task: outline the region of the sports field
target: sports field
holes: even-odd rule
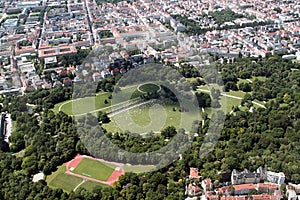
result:
[[[68,174],[74,176],[91,181],[92,181],[108,185],[111,185],[118,180],[119,176],[123,175],[125,172],[123,169],[123,165],[118,163],[113,163],[103,160],[94,158],[90,156],[82,155],[78,154],[75,158],[70,161],[66,163],[66,174]]]
[[[96,160],[92,160],[88,158],[83,158],[83,159],[72,172],[78,174],[93,178],[98,180],[107,181],[117,166],[111,167],[113,166],[108,166],[108,165]]]
[[[46,177],[46,181],[48,186],[52,188],[60,188],[69,193],[70,192],[74,190],[78,185],[81,185],[77,188],[84,188],[90,191],[92,191],[93,188],[97,186],[101,186],[103,187],[107,186],[108,187],[107,185],[91,181],[85,181],[82,185],[81,183],[84,179],[74,176],[67,174],[66,173],[66,167],[64,163],[63,165],[59,166],[57,170],[57,171]]]
[[[147,165],[133,165],[117,163],[113,163],[83,155],[77,155],[76,157],[65,164],[59,166],[57,170],[50,175],[46,177],[46,181],[48,186],[52,188],[61,188],[66,192],[70,192],[78,189],[79,188],[84,188],[91,191],[97,186],[107,187],[111,186],[114,182],[118,181],[119,177],[126,172],[130,172],[139,173],[151,170],[155,168],[155,166]]]

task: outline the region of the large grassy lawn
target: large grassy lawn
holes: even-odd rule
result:
[[[160,131],[168,126],[173,126],[177,129],[181,128],[185,128],[187,131],[187,127],[189,127],[190,123],[196,120],[201,120],[197,115],[191,112],[180,112],[179,104],[175,103],[168,103],[166,104],[160,101],[154,103],[145,104],[138,107],[134,107],[127,112],[126,111],[122,112],[117,115],[111,117],[111,123],[101,125],[108,131],[111,132],[122,132],[127,130],[132,131],[131,127],[134,126],[138,128],[133,129],[138,131],[137,133],[141,134],[146,133],[151,131],[156,132]],[[115,123],[121,121],[127,122],[120,126]],[[199,109],[199,115],[203,112]],[[121,128],[125,130],[121,130]]]
[[[81,185],[80,185],[78,189],[81,188],[83,188],[89,191],[92,191],[95,187],[99,186],[104,187],[111,187],[109,186],[104,184],[98,183],[91,181],[87,181],[85,182]]]
[[[149,170],[154,170],[155,168],[155,166],[149,165],[130,165],[126,164],[125,166],[124,164],[124,170],[127,172],[141,173],[151,171]]]
[[[46,177],[46,181],[49,187],[54,188],[60,188],[64,190],[66,192],[71,192],[82,180],[81,178],[65,174],[65,169],[66,167],[64,163],[63,165],[59,166],[57,171]]]
[[[94,97],[89,97],[72,100],[67,101],[56,104],[53,111],[57,113],[60,110],[64,112],[69,115],[77,115],[84,114],[89,112],[94,113],[98,110],[102,109],[107,112],[111,111],[111,106],[115,106],[118,104],[117,106],[121,106],[122,102],[139,97],[146,92],[157,91],[159,88],[156,84],[146,83],[142,85],[136,85],[124,87],[120,87],[121,92],[117,92],[117,96],[113,95],[113,100],[109,98],[112,94],[108,92],[100,92]],[[266,81],[266,77],[259,76],[253,77],[249,80],[245,79],[239,79],[238,84],[244,82],[248,82],[258,79],[262,81]],[[243,98],[245,93],[241,91],[231,91],[226,93],[227,94]],[[230,104],[226,106],[232,108],[232,105],[239,105],[240,101],[236,99],[232,100],[228,98],[227,101]],[[140,119],[134,119],[134,121],[141,119],[146,120],[141,123],[147,124],[150,120],[149,115],[144,116],[146,117],[137,117]],[[113,123],[103,126],[113,130],[119,130],[112,127],[114,127]],[[203,90],[209,90],[208,85],[197,87]]]
[[[221,96],[219,102],[221,105],[224,112],[226,107],[226,113],[228,113],[232,110],[233,106],[238,106],[240,105],[242,100],[239,99],[226,96]],[[226,94],[231,95],[237,97],[243,98],[246,93],[245,93],[241,91],[229,91],[231,92],[226,92]],[[209,88],[206,86],[204,86],[200,89],[206,90]],[[205,93],[210,93],[207,91],[205,91]],[[201,91],[200,91],[198,92],[203,92]]]
[[[253,102],[259,103],[260,104],[265,105],[266,102],[257,100],[256,98]],[[254,105],[255,108],[258,108],[261,107],[255,104]],[[270,100],[269,99],[269,101],[270,101]]]
[[[243,79],[239,78],[237,84],[244,83],[250,83],[252,80],[252,82],[256,79],[261,80],[259,81],[264,81],[268,78],[264,76],[253,76],[253,77],[247,80],[248,79]]]
[[[234,98],[222,96],[220,100],[221,101],[219,101],[223,108],[225,108],[224,106],[226,106],[226,111],[228,114],[231,111],[234,106],[238,106],[242,104],[241,103],[242,100]]]
[[[244,98],[244,97],[246,93],[247,92],[239,91],[241,90],[237,91],[232,91],[232,90],[228,92],[226,92],[226,94],[238,97],[243,98]]]
[[[77,174],[82,175],[93,178],[99,180],[105,181],[110,177],[112,173],[115,169],[99,161],[86,158],[84,158],[72,172]]]
[[[121,88],[121,91],[116,94],[118,95],[113,95],[114,100],[113,100],[109,98],[112,94],[108,92],[100,92],[95,95],[97,96],[92,97],[88,97],[76,99],[74,100],[70,100],[56,104],[52,110],[56,113],[62,111],[67,114],[70,115],[77,115],[92,112],[94,112],[100,109],[105,109],[105,111],[110,111],[110,107],[113,102],[114,106],[116,104],[121,103],[127,100],[136,98],[142,95],[142,93],[137,90],[138,85],[131,87]]]
[[[69,115],[73,115],[85,113],[93,111],[98,109],[103,108],[110,106],[111,102],[110,98],[109,100],[110,93],[100,93],[93,97],[89,97],[78,99],[72,100],[74,101],[69,101],[61,106],[61,111],[62,111]],[[105,104],[105,100],[107,101]]]

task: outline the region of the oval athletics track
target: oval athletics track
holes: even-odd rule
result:
[[[120,176],[125,174],[125,172],[123,168],[123,165],[119,163],[109,162],[101,159],[97,159],[90,156],[82,155],[78,154],[75,158],[70,161],[66,163],[66,174],[67,174],[78,177],[84,179],[100,183],[104,184],[109,185],[111,186],[114,182],[118,181],[118,179]],[[74,170],[82,160],[84,158],[86,158],[99,161],[99,162],[112,164],[117,166],[113,172],[110,176],[107,181],[104,181],[93,178],[86,176],[78,174],[72,172],[72,170]]]

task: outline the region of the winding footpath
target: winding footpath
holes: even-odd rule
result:
[[[221,93],[221,95],[227,97],[236,99],[241,100],[244,98],[240,97],[239,97],[231,95],[225,93]],[[252,103],[258,106],[266,109],[266,108],[263,104],[253,101],[252,102]],[[210,91],[209,90],[201,89],[197,89],[197,91],[206,92],[206,93],[210,93]]]

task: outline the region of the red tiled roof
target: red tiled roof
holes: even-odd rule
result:
[[[251,190],[251,189],[255,189],[255,188],[254,184],[243,184],[241,185],[235,185],[233,186],[235,190],[236,191],[248,189]]]
[[[76,53],[77,51],[75,47],[76,46],[71,45],[69,46],[59,46],[54,48],[40,49],[39,52],[39,57],[41,58],[46,57],[50,57],[60,55],[68,54],[72,53]]]
[[[226,187],[219,188],[218,191],[219,194],[224,194],[222,193],[229,192],[230,191],[230,187],[228,186],[224,186]]]
[[[214,200],[219,199],[219,196],[217,195],[213,195],[205,197],[210,200]]]
[[[196,168],[190,168],[190,176],[194,177],[198,177],[198,169]]]
[[[205,196],[210,196],[214,195],[214,192],[212,191],[207,191],[205,194]]]
[[[258,183],[258,188],[262,187],[265,188],[270,188],[277,189],[278,187],[278,185],[277,184],[273,184],[269,183],[270,184],[264,183]]]
[[[219,196],[217,195],[215,195],[213,191],[207,191],[205,194],[205,196],[206,198],[211,200],[214,199],[219,199]]]
[[[221,197],[221,200],[246,200],[246,196],[229,196],[227,197]]]
[[[194,190],[194,193],[197,193],[201,191],[201,188],[199,186],[195,186],[191,184],[189,184],[188,188],[189,190],[192,189]]]
[[[277,196],[269,195],[252,195],[253,199],[254,200],[275,200],[279,198]]]
[[[211,184],[211,179],[206,179],[206,184],[207,186]]]

